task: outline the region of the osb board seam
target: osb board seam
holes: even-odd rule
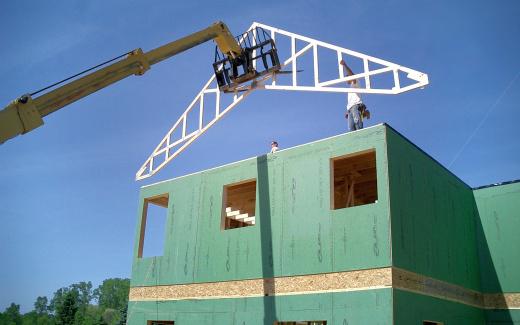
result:
[[[398,268],[393,267],[392,276],[392,283],[395,288],[403,289],[441,298],[459,302],[470,305],[477,306],[483,306],[483,299],[481,293],[452,284]]]
[[[487,309],[520,309],[520,293],[496,293],[492,294],[483,294],[485,307]]]
[[[172,300],[195,299],[216,299],[225,297],[232,298],[240,297],[273,296],[316,293],[337,292],[360,290],[366,290],[391,286],[391,267],[375,269],[298,276],[243,280],[203,283],[134,287],[130,288],[130,300]]]
[[[520,293],[502,293],[486,294],[460,286],[405,270],[399,268],[393,267],[392,274],[392,287],[397,289],[460,303],[475,307],[486,309],[520,309]]]
[[[273,295],[250,294],[252,295],[239,295],[231,296],[233,295],[219,296],[196,297],[174,298],[152,297],[141,298],[139,299],[130,299],[128,300],[134,302],[143,301],[164,301],[187,300],[200,300],[223,299],[250,298],[270,296]],[[279,293],[273,296],[279,297],[283,296],[306,295],[312,294],[335,293],[355,292],[364,291],[374,290],[381,289],[388,289],[392,287],[388,286],[374,286],[372,287],[368,287],[349,289],[343,289],[320,291],[306,291],[283,293]]]
[[[358,291],[386,288],[392,288],[485,309],[520,309],[520,293],[504,293],[484,294],[480,292],[395,267],[382,268],[352,271],[258,279],[239,280],[216,282],[184,284],[130,287],[129,301],[153,301],[203,299],[218,299],[311,294]]]

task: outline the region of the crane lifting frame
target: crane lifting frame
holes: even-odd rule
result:
[[[290,68],[290,71],[274,71],[258,79],[237,88],[230,103],[224,107],[221,102],[221,93],[214,75],[209,79],[187,108],[160,142],[136,173],[136,180],[141,180],[152,176],[164,167],[206,131],[240,103],[255,90],[263,89],[268,90],[306,91],[341,93],[398,94],[415,89],[425,87],[429,83],[427,74],[384,60],[297,34],[259,23],[254,22],[248,30],[254,33],[257,27],[269,32],[272,40],[277,44],[277,39],[288,38],[291,45],[290,56],[284,60],[279,51],[281,68]],[[336,52],[338,65],[338,77],[333,79],[321,81],[319,77],[320,59],[318,53],[321,48]],[[298,84],[298,58],[308,52],[312,53],[313,70],[313,84],[309,85]],[[340,63],[344,56],[360,59],[363,63],[363,72],[346,77]],[[393,87],[377,88],[373,87],[372,79],[375,75],[392,74],[393,82]],[[212,106],[216,110],[213,119],[204,120],[204,108]],[[352,88],[348,86],[347,81],[357,79],[364,80],[364,87]],[[290,74],[289,84],[280,81],[277,77],[281,73]],[[193,122],[188,117],[190,113],[198,115],[195,127],[188,125],[188,121]],[[301,49],[297,50],[296,42],[304,45]],[[370,65],[378,65],[377,69],[370,70]],[[216,94],[209,98],[208,94]],[[209,101],[214,100],[213,106]],[[191,132],[186,131],[196,129]],[[244,41],[243,37],[240,42]]]

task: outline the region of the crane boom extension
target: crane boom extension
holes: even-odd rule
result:
[[[207,28],[180,39],[174,41],[145,53],[139,48],[134,50],[125,58],[46,93],[36,98],[32,98],[31,95],[24,95],[13,101],[0,112],[0,144],[20,134],[24,134],[42,125],[44,117],[78,100],[110,85],[131,75],[143,75],[152,65],[212,39],[216,42],[218,47],[231,60],[241,55],[243,50],[231,33],[226,25],[222,22],[216,22]]]

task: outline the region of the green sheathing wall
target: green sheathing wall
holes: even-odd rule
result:
[[[513,324],[517,325],[520,324],[520,310],[517,309],[513,310],[485,310],[486,320],[486,325],[498,325]]]
[[[387,185],[388,181],[385,136],[386,126],[381,125],[356,132],[285,150],[272,155],[263,156],[142,188],[140,196],[131,286],[218,281],[318,273],[391,266],[391,260]],[[330,210],[330,158],[369,149],[376,149],[378,188],[378,203],[337,210]],[[170,193],[164,256],[138,259],[137,250],[142,208],[144,198],[164,193]],[[255,226],[224,231],[220,229],[223,185],[257,177],[257,197],[256,210],[257,222]]]
[[[317,294],[258,298],[224,299],[156,302],[130,302],[128,312],[128,325],[141,325],[146,324],[146,320],[174,320],[176,325],[188,324],[207,325],[272,325],[275,320],[284,321],[326,320],[328,325],[338,325],[375,324],[386,325],[391,324],[392,314],[392,297],[391,288],[374,290],[338,293]]]
[[[481,309],[454,302],[400,290],[396,289],[393,290],[394,312],[394,325],[421,325],[424,320],[441,322],[445,325],[482,325],[486,324],[484,313]]]
[[[480,289],[479,284],[478,257],[475,230],[474,201],[471,189],[439,164],[392,129],[387,128],[389,183],[391,206],[391,221],[393,265],[397,267],[476,290]]]
[[[474,194],[479,216],[477,224],[477,229],[481,267],[482,285],[482,291],[490,293],[507,292],[520,292],[520,183],[515,183],[500,186],[496,186],[475,190]]]
[[[477,221],[477,233],[481,270],[481,277],[482,291],[486,293],[516,293],[520,292],[520,183],[502,185],[475,190],[474,195],[479,217]],[[486,310],[487,324],[520,324],[520,310]]]

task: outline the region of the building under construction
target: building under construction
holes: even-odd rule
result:
[[[473,189],[388,125],[383,124],[147,186],[141,189],[131,282],[128,324],[317,324],[511,324],[520,322],[520,238],[517,232],[520,227],[520,182]],[[166,217],[164,228],[164,247],[162,256],[143,256],[148,212],[151,207],[160,208]]]
[[[251,324],[308,325],[341,324],[481,324],[520,323],[520,238],[514,230],[520,229],[520,182],[474,190],[386,124],[373,127],[144,187],[141,191],[134,254],[128,314],[128,324]],[[143,75],[153,65],[209,40],[216,41],[214,73],[136,173],[137,181],[154,175],[254,91],[265,90],[394,95],[425,87],[429,83],[427,74],[378,58],[256,22],[244,33],[234,37],[224,23],[217,22],[206,28],[146,52],[138,48],[39,90],[18,97],[0,111],[0,144],[43,125],[43,118],[80,99],[132,75]],[[162,255],[150,256],[145,255],[147,219],[153,218],[149,210],[158,208],[166,217]]]

